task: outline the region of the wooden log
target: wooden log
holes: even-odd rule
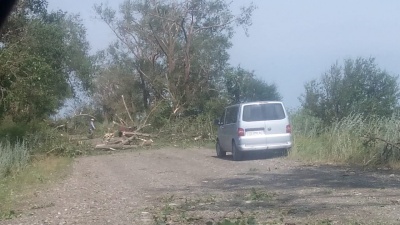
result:
[[[123,131],[123,135],[127,137],[137,136],[146,137],[157,137],[157,135],[148,134],[137,132],[129,132],[125,131],[124,133]]]
[[[95,146],[95,149],[104,150],[116,150],[120,149],[118,150],[132,149],[138,147],[135,145],[131,145],[115,144],[100,144]]]
[[[136,137],[136,136],[132,136],[127,139],[121,142],[122,145],[129,145],[131,141],[132,141],[137,138]]]
[[[123,140],[121,139],[117,140],[112,140],[107,143],[109,144],[119,144],[123,142]]]

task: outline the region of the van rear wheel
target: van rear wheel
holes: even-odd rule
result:
[[[234,161],[238,161],[242,160],[242,152],[240,151],[239,150],[236,145],[234,141],[232,143],[232,156]]]
[[[226,156],[226,152],[222,150],[222,149],[218,140],[217,139],[216,145],[216,149],[217,157],[220,158],[224,157]]]

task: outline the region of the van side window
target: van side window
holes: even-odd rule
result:
[[[226,109],[225,122],[225,124],[230,124],[235,123],[237,122],[238,112],[239,109],[238,106],[233,106],[235,107],[230,107]]]

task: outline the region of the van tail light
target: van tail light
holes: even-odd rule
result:
[[[245,132],[243,128],[238,128],[238,136],[245,136]]]
[[[286,128],[286,133],[291,133],[292,132],[291,125],[287,125]]]

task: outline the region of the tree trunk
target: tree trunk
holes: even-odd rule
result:
[[[147,89],[145,79],[143,73],[139,70],[138,69],[140,80],[140,86],[142,90],[143,105],[145,110],[149,109],[148,108],[149,92]]]

